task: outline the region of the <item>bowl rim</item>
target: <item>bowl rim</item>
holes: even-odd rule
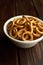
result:
[[[24,43],[28,44],[41,41],[43,38],[43,36],[42,36],[39,38],[35,40],[29,41],[23,41],[15,39],[12,37],[7,33],[7,29],[6,29],[9,22],[14,20],[14,18],[19,18],[20,16],[20,19],[23,15],[19,15],[19,16],[15,16],[9,19],[4,23],[3,30],[6,36],[12,40],[18,42]],[[38,20],[40,20],[40,22],[43,22],[42,20],[36,17],[28,15],[24,15],[25,16],[29,17],[33,17],[37,19]]]

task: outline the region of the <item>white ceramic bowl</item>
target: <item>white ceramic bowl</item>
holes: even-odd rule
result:
[[[27,48],[32,47],[43,39],[43,36],[42,36],[39,38],[35,40],[31,41],[22,41],[15,39],[8,35],[7,31],[7,27],[8,23],[12,21],[16,18],[21,18],[23,16],[21,15],[19,16],[17,16],[13,17],[6,21],[6,23],[5,23],[3,28],[4,30],[4,32],[9,39],[12,40],[13,43],[22,48]],[[43,21],[36,17],[35,18],[41,22],[43,22]],[[34,16],[24,15],[28,17],[32,17]]]

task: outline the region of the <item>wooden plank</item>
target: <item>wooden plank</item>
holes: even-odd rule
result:
[[[1,0],[0,1],[0,36],[3,37],[4,36],[3,27],[3,26],[6,21],[7,20],[13,16],[17,15],[14,13],[16,12],[15,9],[15,0],[10,0],[12,1],[8,0],[3,0],[5,1]]]
[[[16,4],[15,6],[16,1],[14,0],[0,0],[0,65],[18,65],[18,48],[15,46],[14,45],[4,34],[3,29],[3,25],[7,19],[9,19],[11,17],[16,15],[16,8],[15,10]]]
[[[19,65],[43,65],[43,53],[42,49],[40,45],[42,43],[38,44],[34,47],[29,49],[22,49],[20,47],[18,52],[19,54]],[[18,15],[26,14],[36,16],[38,17],[40,15],[36,14],[38,13],[35,8],[32,0],[24,0],[26,1],[22,0],[23,1],[19,0],[18,1],[16,0],[16,6],[17,10],[16,8],[17,12],[17,16]]]
[[[20,61],[20,65],[32,65],[30,64],[35,65],[35,62],[31,52],[31,49],[20,49],[19,47],[19,52],[20,56],[19,54]]]
[[[33,0],[33,2],[34,6],[39,18],[43,20],[43,0]],[[43,51],[43,41],[40,45],[40,46]],[[43,52],[42,51],[42,53],[43,53]]]
[[[16,5],[17,15],[24,15],[22,14],[32,15],[36,16],[36,14],[34,10],[33,12],[34,8],[32,2],[29,0],[30,1],[27,0],[23,1],[25,0],[16,0]]]
[[[27,0],[23,1],[25,0],[20,1],[22,0],[18,0],[16,3],[17,11],[17,15],[18,15],[22,14],[20,15],[25,14],[37,16],[35,10],[34,12],[34,8],[32,2],[29,0],[30,1]],[[31,50],[33,49],[20,49],[19,47],[19,65],[32,65],[30,64],[35,65],[35,63]]]
[[[39,17],[43,20],[43,0],[33,0],[34,5],[38,13]]]
[[[40,47],[38,43],[33,49],[32,47],[32,52],[35,62],[36,65],[43,65],[43,52]]]
[[[33,3],[38,15],[38,17],[43,20],[43,0],[33,0]],[[36,52],[38,52],[37,55],[40,60],[37,59],[36,61],[37,62],[37,65],[38,65],[39,62],[39,65],[41,64],[41,65],[43,65],[43,40],[39,43],[39,45],[37,45]],[[39,46],[40,46],[40,49],[39,49]],[[38,52],[39,51],[39,52]]]

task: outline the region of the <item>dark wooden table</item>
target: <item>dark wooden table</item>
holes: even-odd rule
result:
[[[33,47],[28,49],[26,49],[20,48],[14,45],[5,35],[3,31],[3,26],[6,20],[14,16],[19,15],[26,14],[30,15],[35,16],[43,20],[43,0],[0,0],[0,65],[43,65],[43,41],[42,41]]]

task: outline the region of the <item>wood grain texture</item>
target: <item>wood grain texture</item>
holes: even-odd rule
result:
[[[34,5],[37,11],[40,18],[41,19],[43,20],[43,0],[33,0]]]
[[[18,51],[16,50],[18,50],[16,46],[15,47],[11,41],[10,43],[10,41],[4,34],[3,30],[3,26],[7,19],[8,19],[16,15],[15,13],[16,13],[15,5],[16,7],[15,2],[15,0],[0,0],[0,65],[18,65]]]
[[[32,3],[32,0],[16,0],[16,10],[17,10],[17,15],[23,15],[24,14],[25,15],[26,14],[26,15],[34,15],[35,16],[38,15],[35,13],[35,11],[33,11],[34,10],[33,3]],[[33,13],[34,12],[34,13]]]
[[[16,4],[15,6],[15,0],[0,0],[0,36],[3,37],[4,36],[3,27],[3,26],[6,21],[7,20],[12,17],[15,16],[15,11],[16,13],[15,8]]]
[[[20,49],[19,47],[19,56],[20,54],[19,58],[20,62],[19,61],[20,65],[32,65],[30,64],[35,65],[43,65],[43,59],[42,61],[43,56],[43,52],[41,48],[43,47],[41,47],[42,45],[41,41],[39,45],[38,43],[35,47],[28,49]],[[22,14],[20,15],[24,14],[33,15],[39,17],[41,17],[38,15],[40,15],[37,11],[37,9],[35,9],[34,4],[32,0],[31,1],[29,0],[30,1],[27,0],[23,1],[25,0],[20,1],[22,0],[17,0],[19,1],[16,0],[16,5],[17,11],[17,15],[18,15]]]
[[[19,48],[12,43],[4,34],[3,29],[3,25],[7,19],[10,19],[8,18],[12,17],[16,15],[24,15],[25,14],[35,16],[40,18],[43,19],[43,0],[0,0],[0,65],[43,65],[43,41],[39,43],[33,47],[28,49]],[[36,4],[37,4],[37,5],[36,6]],[[40,6],[40,4],[41,4],[41,5]]]

